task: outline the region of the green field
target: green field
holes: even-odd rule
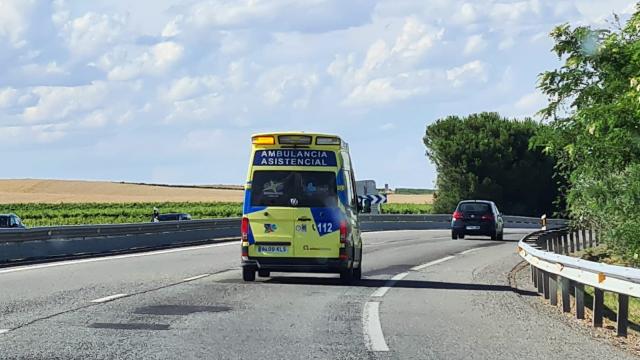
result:
[[[51,204],[0,204],[0,213],[14,213],[21,217],[23,221],[28,227],[70,225],[95,224],[111,224],[149,222],[153,208],[157,207],[161,213],[167,213],[178,212],[191,214],[193,219],[199,219],[229,217],[238,217],[242,215],[242,203],[223,203],[215,202],[207,203],[177,202],[166,202],[164,203],[73,203]],[[426,204],[421,205],[415,204],[383,204],[382,213],[401,214],[425,214],[431,212],[433,206]]]
[[[383,214],[430,214],[433,210],[433,206],[430,204],[382,204],[381,209]]]
[[[154,207],[158,208],[161,213],[170,213],[174,212],[189,213],[195,219],[241,216],[242,212],[242,203],[224,203],[214,202],[208,203],[172,202],[170,203],[74,203],[52,204],[0,204],[0,213],[14,213],[21,217],[23,221],[28,227],[41,226],[73,225],[90,224],[111,224],[126,223],[149,222]]]

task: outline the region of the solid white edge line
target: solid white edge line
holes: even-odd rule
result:
[[[0,335],[6,333],[10,331],[10,329],[0,329]]]
[[[90,301],[93,303],[104,303],[110,301],[127,296],[127,294],[117,294],[109,296],[93,300]]]
[[[366,348],[370,351],[379,352],[387,352],[389,349],[385,341],[380,321],[379,310],[379,302],[366,302],[363,311],[363,331]]]
[[[443,258],[442,258],[428,263],[417,266],[411,268],[412,271],[418,271],[423,269],[449,260],[455,258],[455,256],[448,256]]]
[[[393,277],[388,281],[387,282],[385,286],[379,288],[373,293],[372,293],[371,297],[383,297],[397,281],[401,280],[406,277],[409,273],[408,272],[405,272],[398,274]]]
[[[463,251],[458,254],[462,255],[468,254],[470,253],[481,249],[484,247],[476,247],[478,248],[474,248]]]
[[[203,275],[199,275],[187,278],[182,280],[183,282],[187,282],[195,280],[209,276],[211,274],[201,274]]]
[[[238,245],[239,241],[232,241],[228,242],[205,245],[201,245],[179,248],[153,251],[141,253],[126,254],[120,255],[107,256],[85,259],[64,261],[42,264],[30,265],[0,270],[0,274],[39,269],[45,268],[62,266],[86,263],[130,258],[165,254],[170,253],[196,250],[233,245]]]

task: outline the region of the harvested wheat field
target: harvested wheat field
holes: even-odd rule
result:
[[[416,195],[402,194],[388,194],[388,202],[391,204],[433,204],[433,195],[431,194]]]
[[[183,187],[132,184],[100,181],[38,180],[27,179],[23,180],[0,180],[0,204],[27,203],[122,203],[145,202],[243,202],[243,192],[240,186],[232,186],[217,188]]]
[[[46,180],[22,179],[18,180],[0,180],[0,204],[31,203],[103,203],[164,202],[242,202],[244,198],[242,187],[237,185],[197,187],[169,186],[140,184],[122,183],[102,181]],[[432,194],[424,195],[388,194],[389,204],[430,204],[434,201]]]

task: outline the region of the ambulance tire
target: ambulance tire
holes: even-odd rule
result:
[[[351,269],[345,270],[340,273],[340,277],[342,284],[348,285],[346,284],[351,284],[354,278],[354,270],[352,267]]]
[[[361,262],[360,264],[357,268],[353,270],[353,278],[356,282],[357,281],[361,280],[362,276],[362,267]]]
[[[245,268],[242,269],[243,280],[247,282],[255,281],[256,275],[256,271],[251,269]]]

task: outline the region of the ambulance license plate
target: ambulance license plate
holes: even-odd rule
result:
[[[262,253],[275,253],[273,254],[287,253],[288,251],[288,247],[286,246],[269,246],[261,245],[257,247],[257,252]]]
[[[469,230],[479,230],[480,228],[480,226],[466,226],[466,229]]]

